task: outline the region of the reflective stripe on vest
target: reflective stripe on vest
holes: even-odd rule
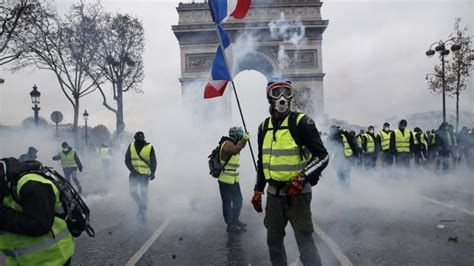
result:
[[[360,134],[356,136],[357,142],[358,147],[361,148],[362,148],[362,135]]]
[[[74,149],[70,149],[67,154],[66,154],[62,151],[59,152],[61,160],[61,164],[62,168],[71,168],[78,167],[78,166],[75,160],[75,155],[76,153]]]
[[[391,133],[393,132],[388,132],[388,133],[384,131],[380,131],[379,134],[381,142],[381,150],[384,151],[389,149],[390,147],[390,141]]]
[[[110,148],[104,147],[103,147],[99,149],[99,153],[101,161],[102,160],[110,160],[111,158],[109,151],[110,151]]]
[[[398,129],[397,128],[394,132],[395,136],[395,147],[397,152],[410,152],[410,137],[411,133],[409,129],[405,129],[403,135],[402,132]]]
[[[367,141],[366,146],[366,151],[365,149],[364,153],[373,153],[375,150],[375,138],[371,135],[367,133],[365,135]]]
[[[221,182],[229,184],[239,183],[240,181],[239,169],[240,165],[240,154],[236,154],[231,156],[227,163],[224,162],[226,161],[221,160],[221,164],[224,165],[225,163],[225,167],[221,173],[218,179]],[[221,159],[222,152],[225,142],[221,145],[220,156]]]
[[[353,155],[353,152],[345,135],[343,134],[341,134],[344,147],[344,153],[346,157],[349,157]]]
[[[144,162],[139,156],[136,150],[134,143],[132,143],[131,145],[130,143],[131,162],[134,169],[139,173],[143,175],[147,175],[151,174],[151,171],[150,167],[146,164],[150,164],[150,158],[152,145],[150,144],[146,144],[142,149],[140,152],[140,155],[147,163]]]
[[[0,248],[4,253],[6,257],[6,265],[64,265],[74,252],[74,241],[67,228],[66,222],[58,217],[54,217],[54,221],[50,232],[42,236],[36,237],[4,232],[0,236]],[[59,196],[59,192],[55,185],[49,180],[38,174],[31,173],[23,176],[19,179],[16,189],[17,196],[21,195],[21,188],[28,182],[37,182],[50,185],[54,193],[55,199],[55,209],[63,208]],[[23,212],[23,208],[10,195],[4,199],[3,204],[8,207],[13,209],[18,212]]]
[[[264,174],[266,180],[285,181],[289,181],[294,176],[301,172],[307,164],[311,156],[305,147],[302,147],[306,156],[302,156],[300,149],[293,138],[289,129],[289,114],[281,123],[280,127],[275,130],[271,119],[269,119],[268,128],[263,138],[262,153],[262,162]],[[304,116],[304,114],[298,114],[296,121],[297,126]]]

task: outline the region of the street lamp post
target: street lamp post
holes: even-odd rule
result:
[[[86,109],[84,113],[83,114],[83,115],[85,122],[85,139],[86,149],[88,145],[88,126],[87,122],[88,120],[89,114]]]
[[[442,99],[443,119],[443,123],[447,122],[446,121],[446,86],[445,63],[445,56],[449,55],[450,52],[446,47],[447,44],[452,43],[451,47],[451,51],[455,51],[460,50],[461,46],[455,43],[453,39],[450,39],[446,41],[439,40],[441,41],[437,42],[436,42],[432,44],[426,52],[425,51],[426,56],[430,57],[432,56],[437,52],[440,54],[442,66],[441,74],[442,84]],[[432,48],[436,43],[437,45],[434,50]]]
[[[34,112],[34,118],[35,126],[38,126],[39,124],[39,119],[38,114],[40,109],[42,109],[38,106],[40,103],[40,99],[41,93],[39,92],[37,87],[34,83],[33,90],[29,93],[30,95],[33,106],[32,109]]]

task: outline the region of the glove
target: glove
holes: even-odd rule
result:
[[[292,178],[289,182],[287,186],[287,195],[291,197],[297,196],[298,195],[303,191],[304,185],[303,181],[304,181],[306,177],[305,174],[301,173]]]
[[[262,208],[262,192],[258,191],[255,191],[253,196],[251,202],[255,210],[259,213],[261,213],[263,211]]]
[[[243,139],[248,140],[246,141],[250,140],[251,137],[249,132],[245,132],[243,136]]]
[[[79,172],[82,172],[83,168],[81,167],[78,168]]]
[[[150,180],[154,180],[155,178],[155,174],[152,174],[149,176]]]

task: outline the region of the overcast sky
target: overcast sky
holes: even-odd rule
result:
[[[329,20],[329,26],[323,36],[323,68],[326,75],[324,80],[325,96],[325,112],[331,117],[362,124],[381,124],[384,118],[416,112],[440,110],[441,96],[428,93],[425,77],[439,60],[435,57],[427,58],[424,53],[432,42],[447,38],[453,27],[455,17],[462,17],[474,35],[474,1],[416,1],[328,1],[323,4],[322,17]],[[169,108],[180,104],[180,63],[178,43],[171,30],[171,25],[177,24],[178,17],[175,8],[179,1],[142,1],[122,0],[102,2],[106,9],[133,13],[143,21],[146,34],[145,69],[145,79],[143,83],[143,94],[127,93],[125,107],[127,128],[131,131],[145,127],[150,123],[170,118]],[[27,116],[32,114],[29,94],[35,82],[41,92],[41,115],[49,119],[51,111],[60,110],[65,114],[65,122],[72,121],[72,109],[61,92],[54,77],[48,72],[29,70],[13,74],[0,69],[0,76],[7,81],[0,87],[0,124],[17,125]],[[254,71],[246,71],[239,74],[236,79],[246,111],[258,120],[266,115],[267,106],[263,91],[266,81],[262,75]],[[113,114],[102,107],[99,94],[93,94],[81,99],[81,114],[86,108],[90,114],[90,125],[105,124],[113,130],[115,121]],[[461,106],[463,110],[474,112],[473,82],[471,82],[462,99]],[[61,9],[66,9],[71,2],[57,1]],[[454,100],[448,99],[448,110],[454,110]],[[248,88],[257,88],[257,92]]]

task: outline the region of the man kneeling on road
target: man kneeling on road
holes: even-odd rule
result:
[[[289,220],[293,228],[300,253],[300,260],[305,265],[321,265],[321,260],[312,235],[314,231],[310,206],[312,196],[311,187],[317,184],[321,172],[327,166],[329,159],[328,153],[322,142],[314,121],[303,113],[290,112],[290,105],[293,94],[292,84],[288,81],[270,82],[267,88],[267,98],[271,106],[270,110],[271,116],[260,125],[258,133],[258,160],[257,181],[252,203],[257,212],[262,212],[261,199],[266,183],[270,184],[267,190],[267,202],[264,223],[267,229],[267,243],[269,248],[270,258],[273,265],[287,265],[287,258],[284,244],[285,228]]]

